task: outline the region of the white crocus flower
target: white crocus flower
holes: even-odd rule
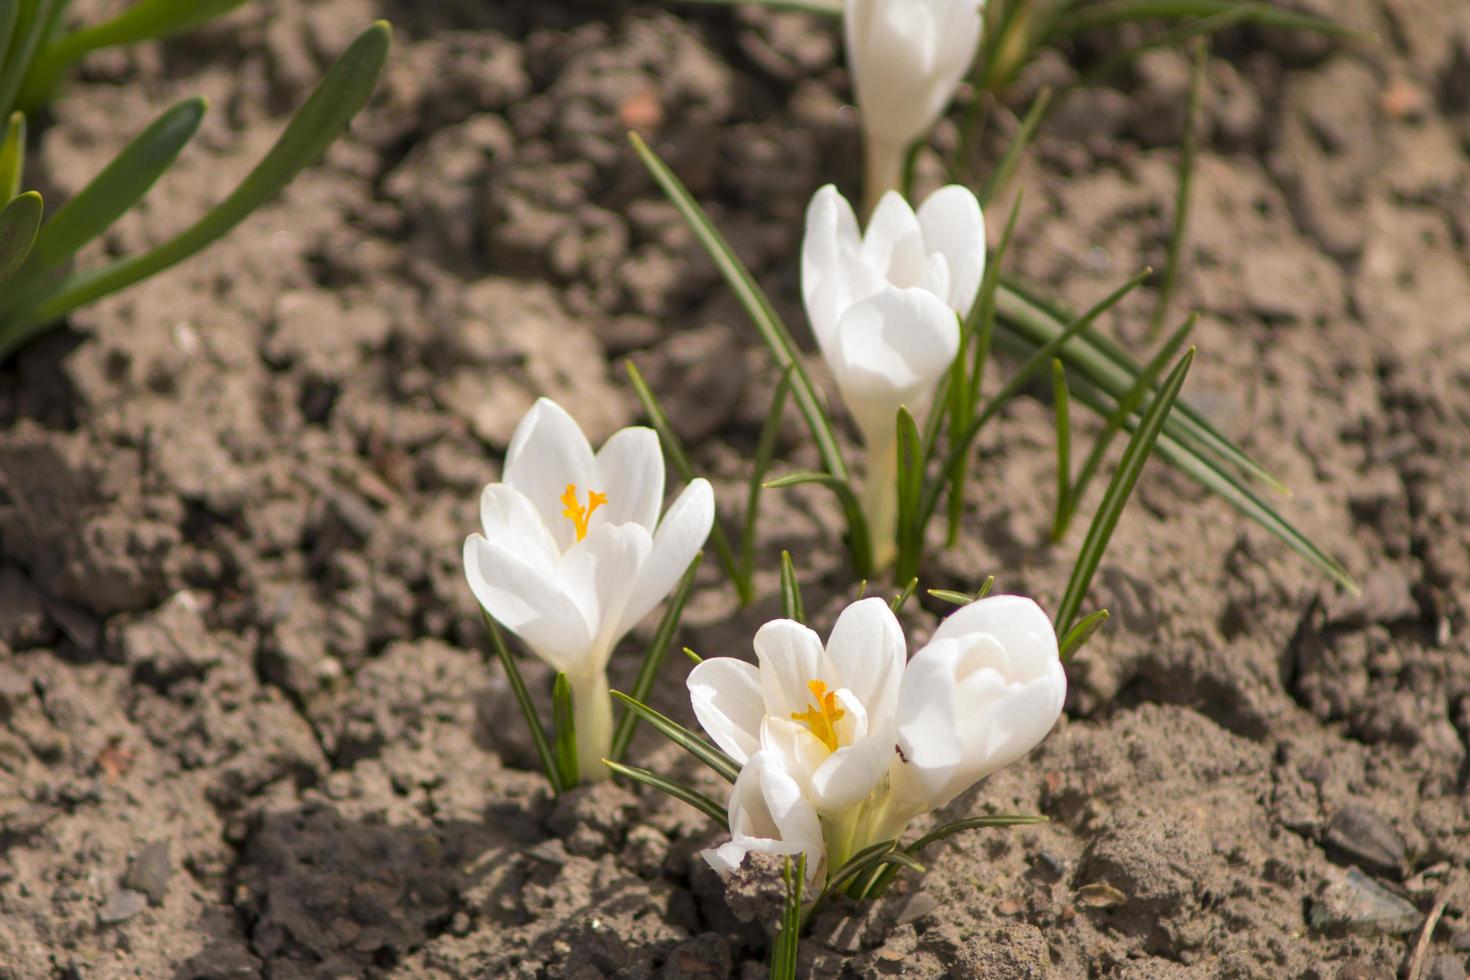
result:
[[[1001,596],[973,602],[944,621],[926,646],[905,666],[905,641],[895,616],[881,598],[864,599],[843,610],[824,650],[811,630],[785,619],[766,624],[755,637],[759,668],[732,658],[705,659],[687,679],[695,715],[711,738],[743,767],[730,803],[733,840],[709,858],[719,870],[735,866],[747,850],[810,851],[810,824],[804,820],[749,815],[805,813],[790,797],[798,789],[820,821],[827,869],[834,870],[863,847],[900,836],[914,817],[942,806],[992,772],[1019,759],[1045,737],[1060,715],[1067,687],[1054,632],[1046,616],[1030,598]],[[748,826],[759,825],[764,832],[735,831],[737,808]],[[746,776],[758,759],[762,773]],[[784,780],[764,770],[780,767]]]
[[[870,209],[884,191],[898,189],[908,148],[927,133],[938,120],[973,61],[982,31],[983,0],[847,0],[844,15],[845,39],[848,61],[864,130],[866,202]]]
[[[481,495],[482,534],[470,534],[464,545],[465,572],[475,597],[489,614],[556,670],[566,673],[572,689],[580,776],[584,780],[607,778],[600,761],[607,753],[612,726],[606,664],[615,644],[674,588],[707,538],[714,518],[713,492],[705,479],[694,479],[661,517],[665,481],[664,460],[655,431],[634,426],[615,433],[595,455],[577,423],[557,403],[542,397],[517,426],[506,456],[502,482],[487,485]]]
[[[701,853],[717,872],[729,873],[738,869],[748,853],[754,851],[790,856],[806,852],[808,883],[823,874],[824,840],[819,817],[797,783],[770,753],[758,752],[746,760],[733,788],[727,813],[732,839],[719,847]]]
[[[874,549],[874,565],[881,568],[894,552],[896,505],[896,414],[901,405],[916,411],[952,363],[959,346],[960,320],[973,306],[984,273],[986,250],[983,212],[973,192],[954,184],[931,194],[915,212],[898,193],[885,194],[863,233],[851,206],[831,184],[819,189],[808,206],[802,249],[802,286],[804,305],[816,339],[838,387],[863,436],[868,458],[863,501]]]

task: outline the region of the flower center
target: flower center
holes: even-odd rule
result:
[[[587,507],[583,507],[578,499],[576,483],[569,483],[559,501],[564,505],[563,516],[572,521],[579,542],[585,538],[591,517],[598,507],[607,503],[608,499],[605,494],[589,490]]]
[[[825,683],[820,680],[810,680],[807,685],[815,700],[806,711],[792,713],[791,718],[805,726],[808,730],[828,747],[829,751],[836,751],[839,746],[839,739],[835,724],[847,714],[837,703],[835,692],[827,692]]]

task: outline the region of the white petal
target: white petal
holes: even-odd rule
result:
[[[823,670],[825,657],[820,638],[814,631],[792,620],[775,620],[765,624],[756,633],[753,644],[759,662],[761,683],[767,714],[786,719],[807,709],[812,699],[809,683],[819,679],[834,691],[837,686],[834,670]]]
[[[848,0],[844,12],[847,57],[865,132],[888,144],[905,145],[924,134],[933,124],[943,103],[934,106],[935,16],[926,3],[903,0]]]
[[[838,674],[841,687],[848,689],[862,704],[870,719],[892,720],[896,710],[899,689],[906,661],[906,642],[901,627],[886,601],[876,596],[848,605],[839,616],[828,639],[826,650]]]
[[[555,565],[560,556],[560,550],[543,523],[540,514],[525,496],[506,483],[488,484],[482,491],[480,505],[481,524],[486,539],[510,549],[545,577],[553,577]]]
[[[663,454],[656,431],[646,427],[629,427],[616,432],[596,454],[588,488],[607,495],[606,503],[593,512],[589,527],[602,523],[620,524],[630,522],[641,524],[652,533],[656,526],[663,502],[665,473]]]
[[[748,852],[754,850],[787,855],[807,853],[808,882],[814,881],[823,867],[825,850],[819,817],[796,784],[767,753],[757,753],[742,770],[732,791],[728,813],[733,840],[715,851],[701,852],[715,870],[727,873],[737,868]]]
[[[630,629],[664,599],[674,588],[687,570],[695,555],[705,544],[713,524],[715,509],[712,488],[704,478],[695,478],[668,509],[653,536],[651,552],[638,574],[633,591],[621,616],[619,635]]]
[[[811,777],[811,796],[814,806],[822,813],[841,813],[866,799],[888,771],[895,756],[892,724],[890,719],[885,730],[862,739],[833,753],[819,765]]]
[[[716,744],[743,766],[760,749],[760,729],[765,710],[758,671],[752,664],[732,658],[720,657],[705,660],[693,668],[686,681],[694,713],[703,728]]]
[[[641,525],[631,523],[620,525],[605,525],[592,529],[582,541],[575,544],[563,555],[557,570],[557,576],[563,590],[579,607],[592,635],[595,666],[601,669],[624,631],[621,626],[630,598],[633,594],[642,567],[648,559],[652,546],[650,535]]]
[[[854,263],[861,244],[857,219],[851,206],[835,187],[829,184],[822,187],[814,194],[807,208],[802,246],[801,281],[805,309],[818,343],[825,350],[831,343],[839,315],[853,302],[850,285],[852,278],[844,267]]]
[[[1051,665],[1059,660],[1056,634],[1046,613],[1031,598],[1014,595],[996,595],[979,600],[961,608],[941,622],[930,642],[952,639],[962,641],[973,635],[982,634],[994,637],[1005,651],[1008,680],[1021,681],[1047,675]]]
[[[497,622],[522,639],[533,652],[557,669],[572,673],[583,667],[591,652],[593,637],[580,608],[563,590],[559,583],[531,566],[508,548],[488,541],[479,535],[469,535],[463,549],[466,575],[473,593],[482,606]]]
[[[831,365],[844,399],[869,442],[885,438],[893,430],[895,414],[899,405],[914,404],[929,392],[951,364],[958,349],[959,328],[956,316],[946,303],[920,289],[895,289],[887,289],[847,310],[838,326],[838,345]]]
[[[916,287],[924,277],[927,256],[924,234],[913,210],[899,193],[890,190],[881,197],[863,234],[862,257],[868,264],[881,271],[891,284],[903,288]]]
[[[974,194],[968,188],[958,185],[950,185],[933,192],[918,209],[917,218],[923,232],[924,243],[927,253],[943,255],[949,272],[948,292],[940,295],[961,317],[968,313],[976,298],[984,272],[986,257],[985,227],[982,209]]]
[[[543,397],[538,400],[516,428],[506,455],[503,481],[525,495],[535,507],[562,551],[575,542],[575,529],[571,521],[563,516],[561,497],[568,485],[575,485],[584,504],[592,471],[593,455],[590,445],[575,421],[555,402]]]

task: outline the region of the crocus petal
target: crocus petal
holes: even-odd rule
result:
[[[606,495],[606,502],[593,512],[589,528],[601,523],[619,524],[633,522],[640,524],[653,533],[663,504],[665,472],[663,453],[656,432],[648,427],[629,427],[616,432],[596,454],[587,488]]]
[[[931,643],[944,640],[961,640],[981,634],[993,637],[1004,650],[1008,659],[1011,680],[1028,680],[1049,674],[1051,666],[1059,661],[1055,632],[1048,616],[1035,601],[1025,596],[1009,595],[996,595],[970,603],[944,619],[931,637]]]
[[[537,401],[516,428],[506,455],[503,481],[525,495],[541,514],[543,523],[550,532],[562,551],[569,547],[576,541],[575,526],[563,514],[564,505],[561,498],[569,484],[575,484],[584,504],[594,459],[590,445],[576,422],[556,402],[543,397]]]
[[[668,509],[652,538],[652,548],[635,581],[633,591],[621,616],[619,635],[629,630],[668,595],[686,572],[695,555],[703,546],[713,525],[715,510],[712,487],[702,478],[695,478]]]
[[[727,873],[737,869],[747,853],[756,850],[781,855],[807,854],[807,874],[809,882],[817,880],[824,863],[825,849],[819,817],[792,778],[766,753],[757,753],[742,770],[733,788],[728,810],[732,841],[716,850],[701,853],[716,871]]]
[[[686,681],[695,715],[706,733],[739,764],[744,765],[760,749],[760,732],[765,710],[758,671],[750,663],[732,658],[709,658],[694,667]]]
[[[797,622],[783,619],[768,622],[757,631],[753,644],[759,662],[762,691],[767,713],[782,719],[788,719],[794,714],[806,711],[813,698],[809,683],[820,679],[831,691],[837,688],[835,670],[829,667],[819,636],[813,631]]]
[[[557,570],[558,580],[565,592],[577,605],[592,634],[595,666],[601,668],[624,631],[620,627],[643,565],[648,559],[653,544],[649,533],[641,525],[631,523],[620,525],[605,525],[592,529],[583,540],[575,544],[563,555]]]
[[[496,621],[522,639],[537,655],[557,669],[571,673],[583,667],[592,647],[593,637],[581,610],[556,581],[522,560],[516,553],[473,533],[464,542],[464,560],[467,579],[477,600]]]
[[[504,483],[488,484],[482,491],[480,505],[481,521],[485,538],[509,549],[546,577],[554,575],[555,565],[560,556],[560,550],[543,523],[540,513],[523,494]]]
[[[834,185],[827,184],[814,194],[807,208],[801,258],[801,282],[805,309],[819,346],[825,348],[831,344],[839,315],[854,301],[850,268],[862,244],[857,219],[851,206]]]
[[[913,210],[897,191],[888,191],[881,198],[864,232],[861,256],[865,262],[880,271],[892,285],[904,288],[917,286],[925,275],[926,255],[924,234]]]
[[[898,406],[913,403],[928,392],[949,367],[958,349],[959,329],[955,313],[945,302],[922,290],[889,288],[845,311],[838,326],[838,346],[831,361],[831,368],[849,408],[869,441],[885,439],[892,430]]]
[[[876,596],[848,605],[839,616],[828,638],[826,650],[839,676],[841,686],[850,691],[862,704],[869,718],[890,719],[894,715],[906,659],[906,643],[901,627],[887,602]]]
[[[983,276],[986,258],[986,243],[983,213],[978,200],[969,189],[959,185],[949,185],[934,192],[921,204],[917,212],[917,220],[922,229],[925,248],[929,253],[942,255],[949,271],[948,292],[940,294],[959,315],[966,315],[973,304]]]
[[[886,734],[873,734],[833,753],[812,772],[810,783],[813,804],[822,813],[840,813],[866,799],[888,771],[895,755],[891,719],[886,719]]]

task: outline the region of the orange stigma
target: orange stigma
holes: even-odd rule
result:
[[[607,503],[608,499],[605,494],[592,491],[588,492],[588,505],[584,508],[577,498],[577,486],[569,482],[564,493],[560,498],[560,502],[564,505],[563,516],[572,521],[576,532],[576,540],[580,542],[586,535],[591,517],[598,507]]]
[[[827,746],[830,752],[839,749],[839,740],[835,724],[845,716],[845,711],[837,705],[835,692],[827,692],[825,683],[820,680],[811,680],[807,685],[816,701],[803,712],[792,713],[791,718],[807,727],[809,731]]]

